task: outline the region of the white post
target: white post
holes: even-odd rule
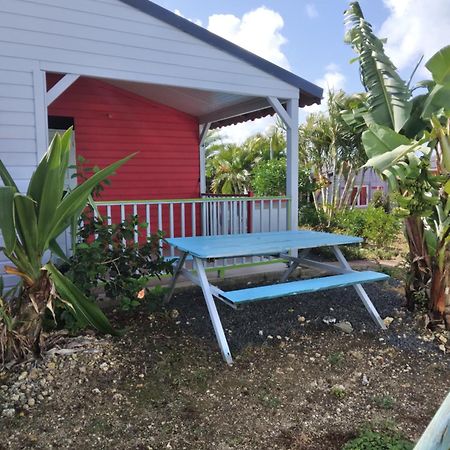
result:
[[[287,128],[287,184],[286,189],[287,195],[290,199],[290,204],[288,222],[288,228],[291,230],[298,230],[298,166],[299,162],[298,155],[298,99],[289,99],[287,103],[287,112],[290,118],[290,122]]]
[[[206,167],[205,148],[204,143],[211,125],[211,123],[207,123],[200,125],[199,144],[199,149],[200,155],[199,159],[200,169],[200,194],[206,193]]]

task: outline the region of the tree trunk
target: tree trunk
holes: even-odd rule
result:
[[[24,289],[16,318],[20,324],[16,330],[17,334],[22,338],[28,351],[32,353],[34,357],[39,357],[43,343],[42,334],[43,319],[47,305],[52,295],[52,284],[46,271],[43,271],[41,276],[35,284]]]
[[[416,216],[410,216],[405,219],[405,230],[409,248],[410,272],[405,284],[406,297],[408,309],[413,310],[417,301],[418,295],[426,295],[427,298],[430,298],[429,284],[432,276],[430,264],[430,259],[427,250],[424,237],[424,227],[421,218]]]

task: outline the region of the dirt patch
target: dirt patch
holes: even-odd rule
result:
[[[396,318],[385,334],[377,330],[351,289],[342,289],[319,294],[252,305],[238,311],[219,306],[235,363],[232,367],[226,366],[220,358],[204,303],[198,291],[191,288],[178,293],[171,306],[177,312],[151,315],[143,309],[128,315],[116,313],[115,322],[127,331],[121,339],[89,339],[75,352],[50,356],[32,366],[23,366],[0,376],[0,403],[15,411],[14,417],[0,417],[0,448],[11,449],[33,448],[40,449],[216,449],[279,449],[324,450],[341,449],[345,442],[354,437],[359,427],[369,422],[374,426],[399,430],[412,441],[418,438],[445,396],[450,380],[449,359],[435,343],[423,341],[412,329],[413,319],[399,309],[402,300],[395,283],[370,286],[369,293],[383,315]],[[354,330],[350,335],[322,322],[325,316],[351,321]],[[10,397],[14,389],[34,398],[34,404],[14,403]],[[41,382],[44,378],[47,395],[43,396]],[[67,348],[72,340],[67,340],[61,347]]]

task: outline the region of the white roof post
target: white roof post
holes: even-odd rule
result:
[[[286,189],[287,195],[290,199],[290,205],[288,221],[289,230],[298,230],[298,171],[299,167],[298,146],[299,142],[298,129],[298,112],[299,106],[298,99],[288,99],[286,111],[291,119],[287,129],[287,184]]]
[[[199,142],[199,150],[200,158],[199,156],[200,172],[200,194],[206,193],[206,165],[205,148],[204,143],[211,125],[211,123],[207,123],[200,125]]]
[[[266,97],[269,103],[287,127],[287,162],[286,193],[290,200],[289,216],[287,220],[289,230],[297,230],[298,226],[298,108],[299,102],[298,98],[292,98],[287,100],[285,109],[279,99],[274,97]]]

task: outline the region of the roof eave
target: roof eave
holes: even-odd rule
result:
[[[316,85],[254,54],[225,39],[154,3],[149,0],[120,0],[120,1],[181,30],[211,45],[237,57],[258,68],[289,84],[298,88],[300,92],[300,106],[306,106],[315,103],[320,103],[323,95],[323,89]]]

